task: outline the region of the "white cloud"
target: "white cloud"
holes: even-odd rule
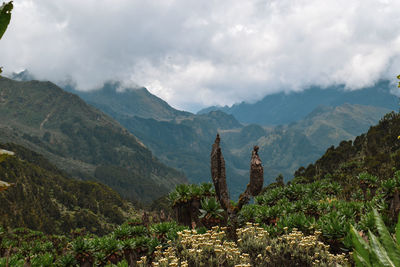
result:
[[[39,78],[57,81],[72,77],[82,90],[92,89],[106,80],[115,79],[144,86],[176,107],[192,110],[201,106],[216,104],[224,105],[244,100],[254,101],[269,93],[284,90],[300,90],[312,84],[326,86],[332,84],[344,83],[350,90],[372,84],[381,78],[394,78],[400,71],[400,19],[398,15],[400,1],[394,0],[335,0],[270,0],[266,1],[254,0],[208,1],[186,0],[141,1],[123,0],[80,1],[76,0],[16,0],[11,25],[0,44],[0,60],[6,71],[14,71],[26,68]]]

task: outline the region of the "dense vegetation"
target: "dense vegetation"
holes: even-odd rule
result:
[[[17,267],[22,266],[27,263],[31,266],[39,266],[43,267],[52,266],[92,266],[92,264],[103,266],[114,263],[119,263],[119,266],[133,266],[142,257],[148,256],[150,258],[154,251],[168,246],[168,242],[177,238],[177,232],[186,228],[181,226],[173,222],[168,222],[154,223],[150,225],[145,225],[141,224],[140,220],[131,220],[115,228],[108,234],[100,237],[86,232],[82,229],[74,231],[69,235],[46,235],[41,232],[31,230],[24,228],[18,228],[8,231],[0,227],[0,266],[13,266]]]
[[[353,141],[343,141],[336,147],[329,148],[323,156],[313,164],[298,169],[293,180],[285,184],[282,176],[278,176],[275,182],[264,188],[251,204],[243,206],[238,213],[234,223],[221,206],[211,184],[189,185],[179,185],[169,195],[170,209],[180,225],[161,212],[167,199],[161,197],[155,205],[157,212],[145,213],[139,218],[138,213],[114,191],[98,183],[73,180],[41,156],[18,145],[5,143],[1,148],[14,151],[16,156],[2,154],[0,160],[0,174],[3,180],[16,184],[0,194],[0,224],[0,266],[93,266],[197,266],[330,266],[345,265],[376,266],[386,262],[390,266],[396,266],[400,252],[396,240],[392,240],[391,233],[399,232],[400,226],[395,227],[400,209],[400,114],[392,112],[384,116],[377,125]],[[106,182],[124,192],[136,173],[147,167],[131,168],[125,158],[130,152],[120,146],[121,153],[110,158],[102,157],[96,152],[92,155],[84,149],[73,157],[85,158],[87,164],[99,163],[92,176]],[[95,138],[89,143],[96,149],[96,142],[103,137],[122,140],[129,147],[134,145],[133,140],[118,132],[111,133],[102,126],[89,127],[77,118],[72,124],[63,128],[63,134],[84,148],[87,143],[80,141]],[[21,136],[31,143],[39,142],[52,143],[53,133],[51,126],[41,138],[26,134]],[[265,129],[251,125],[243,128],[242,136],[260,136]],[[139,191],[152,189],[157,194],[164,193],[153,184],[140,182]],[[74,153],[66,146],[57,153]],[[114,153],[111,147],[117,145],[112,139],[108,153]],[[231,208],[239,207],[238,203],[231,202]],[[204,115],[204,119],[212,124],[212,119]],[[26,127],[35,120],[23,122]],[[203,125],[197,118],[191,122]],[[215,113],[216,118],[225,114]],[[12,131],[4,131],[12,136]],[[33,231],[27,228],[43,231]]]
[[[138,141],[136,137],[123,128],[115,121],[86,103],[77,96],[66,92],[52,83],[35,81],[25,82],[19,82],[4,78],[0,78],[0,141],[16,143],[42,154],[58,167],[75,177],[85,180],[96,180],[110,186],[125,197],[133,201],[140,200],[148,203],[168,193],[175,185],[186,181],[183,174],[159,162],[145,146]],[[137,184],[146,184],[145,189],[139,188]]]
[[[265,188],[255,199],[255,203],[243,206],[238,215],[238,227],[234,236],[227,232],[232,225],[216,199],[211,184],[191,185],[179,185],[169,196],[170,204],[178,219],[189,215],[189,220],[181,223],[189,225],[192,219],[197,218],[192,230],[171,222],[151,222],[157,215],[153,213],[125,223],[102,237],[80,231],[73,231],[71,236],[50,236],[24,229],[3,229],[0,233],[1,245],[0,266],[8,262],[18,267],[29,261],[32,266],[89,266],[93,264],[115,266],[148,266],[150,262],[154,266],[284,266],[296,264],[300,266],[343,266],[356,263],[361,266],[379,265],[383,262],[397,262],[400,251],[389,234],[394,232],[400,209],[400,173],[397,169],[400,115],[396,113],[389,113],[379,123],[353,142],[343,142],[336,148],[330,148],[323,157],[314,164],[298,170],[294,180],[286,184],[281,177]],[[32,156],[48,171],[52,169],[51,165],[39,157]],[[382,161],[382,153],[388,153],[389,157]],[[381,160],[379,165],[371,164],[376,160]],[[15,157],[7,156],[3,160],[15,159]],[[353,249],[355,257],[350,256]],[[31,158],[27,152],[26,159]],[[398,223],[397,236],[400,228]],[[197,209],[190,212],[197,205]],[[184,210],[190,213],[185,215]]]
[[[13,149],[16,153],[16,157],[5,154],[0,154],[0,176],[4,181],[16,184],[0,194],[0,225],[12,227],[25,227],[51,234],[64,234],[74,229],[84,227],[91,232],[101,234],[111,230],[116,224],[120,224],[135,213],[133,205],[122,199],[117,193],[107,186],[95,182],[79,181],[66,176],[39,154],[14,144],[0,145],[1,148]]]

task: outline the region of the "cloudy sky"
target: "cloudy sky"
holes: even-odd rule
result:
[[[357,89],[372,84],[383,77],[393,80],[400,71],[400,0],[278,0],[145,0],[15,0],[12,20],[8,30],[0,42],[0,64],[7,73],[27,69],[38,78],[61,82],[72,78],[81,90],[88,90],[98,87],[106,80],[119,80],[130,86],[144,86],[177,108],[195,111],[201,107],[218,104],[224,105],[242,101],[254,101],[272,92],[301,90],[310,85],[320,85],[345,84],[348,89]]]

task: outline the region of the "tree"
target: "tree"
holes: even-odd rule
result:
[[[5,32],[10,22],[11,18],[11,11],[13,8],[12,0],[11,2],[5,3],[4,2],[0,8],[0,39],[1,39]],[[0,75],[2,71],[2,67],[0,67]]]
[[[226,181],[225,162],[220,146],[220,137],[218,133],[214,143],[212,146],[211,157],[211,174],[215,189],[217,198],[220,203],[222,208],[226,211],[229,217],[231,225],[235,231],[237,220],[237,214],[245,204],[249,202],[251,196],[256,196],[261,192],[264,180],[263,177],[263,169],[261,160],[258,154],[259,146],[254,146],[250,163],[250,181],[245,191],[239,197],[237,205],[232,205],[231,201],[230,201],[228,189]]]

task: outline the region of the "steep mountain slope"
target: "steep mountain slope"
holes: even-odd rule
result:
[[[326,106],[319,106],[299,122],[284,126],[266,128],[255,124],[243,126],[232,116],[220,111],[216,111],[199,115],[188,114],[184,117],[180,115],[170,120],[150,118],[143,118],[134,113],[130,115],[125,112],[119,113],[112,108],[118,101],[118,97],[129,98],[129,93],[125,91],[121,93],[109,93],[109,102],[96,103],[95,93],[88,94],[86,99],[111,116],[132,132],[158,156],[161,161],[182,171],[186,174],[190,181],[196,183],[210,180],[209,165],[209,159],[210,147],[214,140],[216,133],[220,132],[222,139],[222,149],[226,160],[228,182],[231,192],[234,197],[241,193],[248,182],[248,175],[250,155],[253,146],[257,144],[260,146],[260,154],[265,166],[265,179],[266,183],[272,182],[277,175],[282,173],[287,180],[291,178],[294,172],[299,166],[306,165],[315,160],[331,145],[337,145],[342,139],[353,139],[357,135],[367,130],[369,126],[377,122],[389,109],[377,107],[346,104],[334,107]],[[149,105],[149,114],[158,112],[152,112]]]
[[[320,157],[329,146],[334,145],[338,145],[341,140],[352,140],[358,135],[365,131],[372,125],[378,122],[380,118],[390,111],[389,109],[367,106],[346,104],[338,107],[328,107],[320,106],[303,119],[298,122],[289,125],[265,129],[257,125],[250,125],[245,127],[238,132],[230,131],[222,132],[221,136],[236,157],[240,158],[243,163],[247,161],[246,153],[250,148],[256,144],[260,147],[259,154],[263,161],[264,165],[265,181],[272,182],[274,177],[281,173],[287,180],[291,178],[295,170],[300,166],[307,165]]]
[[[132,205],[120,197],[117,193],[107,186],[94,182],[80,181],[67,177],[59,170],[42,156],[23,147],[13,144],[2,144],[0,147],[15,152],[15,156],[0,153],[0,178],[15,185],[7,190],[0,193],[0,225],[14,227],[27,227],[31,229],[43,231],[47,233],[67,233],[76,228],[84,227],[89,231],[100,234],[110,230],[117,224],[121,223],[129,218],[134,212]]]
[[[87,104],[77,96],[66,92],[50,82],[40,82],[36,81],[24,82],[19,82],[4,78],[0,78],[0,141],[20,144],[44,155],[60,168],[73,175],[82,179],[94,179],[109,185],[127,198],[136,199],[147,202],[169,192],[175,185],[186,181],[182,173],[167,167],[152,156],[151,152],[130,133],[114,120]]]
[[[114,114],[116,120],[117,120],[129,130],[135,133],[139,139],[143,141],[155,154],[159,155],[161,161],[180,170],[182,170],[193,183],[204,182],[208,182],[210,178],[209,159],[210,147],[218,131],[226,129],[235,129],[243,127],[233,116],[217,111],[206,115],[181,117],[170,121],[158,121],[154,119],[146,119],[135,116],[119,116]],[[240,181],[242,177],[232,173],[231,177],[235,190],[243,185]],[[227,152],[226,158],[227,162],[231,162],[232,158]]]
[[[78,95],[88,103],[104,111],[109,114],[115,113],[120,115],[137,116],[144,118],[151,118],[159,120],[169,120],[174,119],[179,116],[185,116],[190,115],[190,113],[174,109],[161,99],[153,95],[145,88],[123,88],[123,91],[117,91],[123,86],[118,82],[106,82],[101,89],[88,92],[77,91],[72,88],[67,86],[66,89]]]
[[[396,97],[390,93],[391,86],[389,81],[381,81],[374,86],[353,91],[348,91],[344,90],[344,86],[335,86],[324,89],[319,87],[312,87],[301,92],[295,92],[287,94],[283,93],[278,93],[266,96],[261,100],[253,104],[245,103],[236,104],[231,107],[210,107],[198,112],[198,114],[202,114],[207,113],[212,110],[220,110],[233,115],[241,122],[246,123],[256,123],[262,125],[272,125],[287,124],[302,119],[313,110],[320,105],[336,107],[346,103],[364,105],[387,108],[394,110],[398,110],[398,101]]]
[[[307,168],[301,167],[295,173],[296,179],[304,179],[310,181],[321,178],[328,174],[330,174],[339,179],[344,179],[347,177],[354,177],[364,171],[382,178],[392,177],[395,170],[400,170],[400,113],[391,112],[387,114],[381,119],[377,125],[370,127],[367,133],[356,137],[354,141],[343,141],[336,147],[332,146],[326,150],[325,154],[317,160],[314,164],[309,164]]]

